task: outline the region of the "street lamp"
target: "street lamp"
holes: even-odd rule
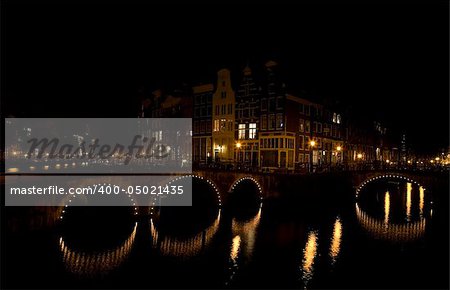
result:
[[[240,154],[239,149],[241,148],[241,144],[239,141],[237,144],[236,142],[237,154],[237,162],[239,165],[240,161],[240,159],[239,152]]]
[[[362,153],[358,153],[357,156],[358,161],[359,159],[358,164],[358,165],[359,168],[357,169],[361,170],[362,168],[361,159],[362,161],[363,155]]]
[[[341,153],[342,148],[341,146],[337,146],[336,148],[337,152],[337,163],[340,164],[341,162],[341,156],[340,151]]]

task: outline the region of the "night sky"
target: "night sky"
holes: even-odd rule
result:
[[[432,151],[449,144],[449,60],[448,1],[409,2],[395,1],[324,2],[320,1],[296,3],[275,1],[271,4],[246,5],[222,1],[213,6],[205,3],[191,4],[168,3],[149,6],[96,5],[74,2],[69,5],[36,3],[21,7],[11,1],[2,1],[2,114],[23,117],[137,117],[138,90],[142,86],[149,90],[158,86],[183,82],[191,84],[214,79],[216,70],[226,66],[238,72],[248,61],[254,69],[261,68],[266,60],[275,58],[281,65],[291,86],[320,96],[338,99],[363,115],[382,119],[396,132],[405,131],[411,146],[422,152]]]

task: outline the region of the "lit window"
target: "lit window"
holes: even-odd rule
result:
[[[214,120],[214,130],[215,132],[219,131],[220,127],[220,123],[219,120]]]
[[[239,128],[238,135],[238,139],[245,139],[245,124],[239,124],[238,127]]]
[[[333,123],[337,123],[337,114],[335,113],[333,113],[333,117],[332,121]]]
[[[226,129],[226,119],[221,119],[220,124],[220,129],[221,131],[225,131]]]
[[[336,122],[339,124],[341,123],[341,115],[339,114],[338,113]]]
[[[256,123],[250,123],[249,126],[249,139],[255,139],[256,137]]]

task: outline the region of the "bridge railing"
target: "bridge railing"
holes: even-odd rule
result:
[[[288,170],[284,168],[274,169],[269,169],[257,167],[250,167],[237,164],[223,163],[216,162],[218,163],[204,164],[197,164],[192,167],[194,171],[199,170],[236,172],[241,173],[257,173],[262,174],[267,173],[290,174],[303,174],[307,175],[310,174],[333,173],[356,172],[406,172],[419,174],[423,173],[427,174],[432,173],[441,173],[450,172],[450,168],[430,167],[425,168],[410,166],[375,166],[372,164],[346,165],[336,165],[332,166],[328,165],[313,166],[312,170],[307,166],[298,167],[293,170]]]

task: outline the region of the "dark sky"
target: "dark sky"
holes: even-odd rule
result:
[[[240,70],[248,60],[256,68],[270,58],[276,59],[284,67],[289,83],[318,95],[339,99],[366,115],[381,118],[396,131],[405,130],[411,145],[422,151],[434,150],[449,145],[449,60],[448,1],[411,2],[407,1],[310,2],[280,1],[264,4],[221,1],[212,6],[203,2],[154,4],[145,6],[105,5],[74,2],[63,6],[59,3],[19,5],[14,1],[2,1],[2,113],[23,117],[136,117],[136,91],[142,84],[151,87],[163,82],[194,82],[213,78],[217,69],[225,66]]]

